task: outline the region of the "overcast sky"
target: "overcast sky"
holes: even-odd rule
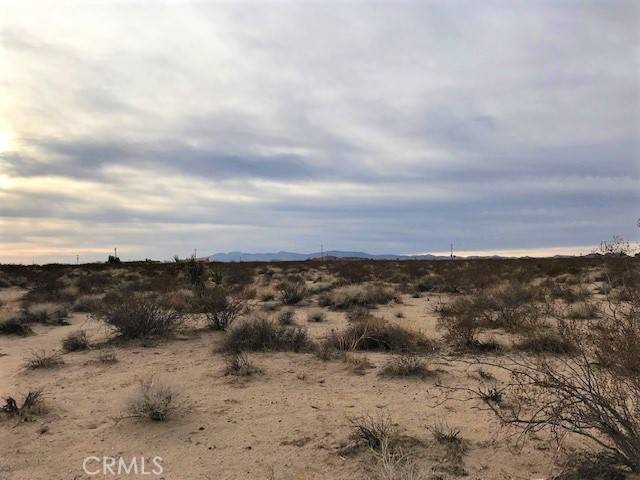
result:
[[[22,0],[0,3],[0,261],[49,261],[102,259],[115,246],[124,258],[154,258],[232,250],[254,252],[284,250],[350,249],[379,253],[447,252],[451,241],[459,251],[583,252],[615,233],[635,239],[640,211],[640,8],[635,1],[519,1],[321,2],[218,4],[207,2],[35,2]]]

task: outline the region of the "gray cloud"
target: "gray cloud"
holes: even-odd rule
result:
[[[469,249],[527,248],[594,244],[616,232],[633,238],[640,197],[639,7],[633,2],[459,2],[344,4],[162,5],[152,9],[131,5],[58,6],[66,14],[54,20],[28,5],[11,7],[0,22],[2,88],[6,94],[0,98],[0,130],[13,138],[10,148],[0,153],[0,227],[7,231],[0,239],[4,251],[16,251],[21,244],[43,252],[79,248],[94,252],[115,243],[127,246],[132,255],[168,257],[189,243],[203,251],[242,249],[254,251],[276,248],[315,250],[321,240],[332,247],[401,252],[444,250],[452,239]]]

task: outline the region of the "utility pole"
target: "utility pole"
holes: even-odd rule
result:
[[[76,262],[78,266],[79,264],[79,255],[76,255]]]
[[[450,257],[452,261],[454,259],[453,248],[453,243],[451,243],[450,246]]]
[[[117,247],[114,247],[114,257],[117,258]]]
[[[321,245],[321,261],[324,261],[323,246],[322,242]]]

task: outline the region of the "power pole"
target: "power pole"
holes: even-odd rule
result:
[[[117,258],[117,247],[114,247],[114,257]]]
[[[78,266],[79,264],[79,255],[76,255],[76,262]]]
[[[323,246],[322,242],[321,245],[321,261],[324,261]]]
[[[450,246],[450,257],[452,261],[454,259],[453,248],[453,243],[451,243]]]

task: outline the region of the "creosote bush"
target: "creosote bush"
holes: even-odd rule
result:
[[[434,342],[428,339],[421,334],[404,328],[398,325],[389,323],[382,318],[372,318],[371,320],[352,324],[341,332],[333,331],[324,339],[323,343],[326,347],[341,351],[356,350],[376,350],[406,352],[418,351],[425,352],[433,352],[436,348]]]
[[[33,331],[30,326],[22,322],[20,318],[13,317],[2,321],[0,321],[0,334],[8,335],[27,336],[33,334]]]
[[[211,329],[223,331],[227,330],[242,312],[245,306],[244,300],[232,297],[225,292],[222,288],[216,288],[207,291],[204,296],[200,299],[201,304],[207,319],[208,324]]]
[[[117,335],[124,339],[134,339],[148,337],[167,337],[176,331],[183,323],[183,316],[175,311],[164,308],[159,301],[152,297],[134,294],[112,302],[106,305],[98,315]]]
[[[378,284],[370,285],[348,285],[337,288],[323,295],[319,299],[320,306],[329,306],[335,309],[342,310],[346,310],[357,306],[364,307],[371,307],[383,304],[387,304],[393,301],[399,302],[400,298],[395,289],[391,287]]]
[[[312,346],[306,330],[300,327],[281,325],[274,321],[256,315],[236,325],[228,331],[223,343],[223,351],[230,352],[253,351],[291,351],[298,352],[307,350]]]

